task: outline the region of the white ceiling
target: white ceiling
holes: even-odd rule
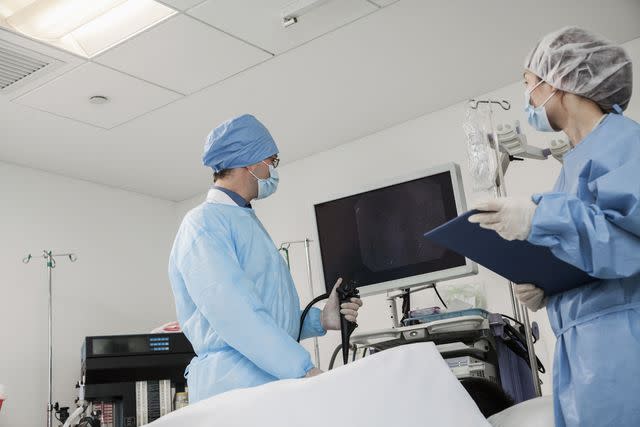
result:
[[[209,26],[184,15],[177,15],[166,22],[115,48],[95,59],[99,63],[103,64],[184,94],[190,94],[272,57],[266,52],[236,39]]]
[[[195,6],[200,3],[202,3],[206,0],[160,0],[160,2],[164,3],[178,10],[184,11],[189,9]]]
[[[365,0],[337,0],[329,1],[299,19],[299,23],[284,30],[282,26],[281,12],[292,0],[210,0],[200,4],[186,13],[255,45],[260,46],[275,54],[279,54],[351,22],[367,14],[377,11],[379,7]]]
[[[86,63],[38,88],[16,99],[17,103],[54,114],[106,129],[110,129],[149,111],[165,105],[181,97],[180,95],[152,84],[144,82],[117,71],[112,70],[93,63]],[[111,102],[103,105],[98,105],[86,102],[91,96],[107,94]]]
[[[524,56],[540,36],[569,23],[588,27],[620,43],[640,37],[640,0],[617,0],[606,4],[600,0],[541,0],[531,5],[509,0],[479,1],[375,0],[330,0],[286,30],[279,25],[280,10],[291,0],[162,0],[183,12],[83,65],[52,80],[26,94],[0,96],[0,160],[167,199],[180,201],[205,190],[211,175],[199,162],[205,135],[217,124],[239,113],[254,113],[269,127],[278,142],[283,162],[294,161],[519,80]],[[98,94],[109,96],[113,101],[103,105],[88,104],[87,97]]]

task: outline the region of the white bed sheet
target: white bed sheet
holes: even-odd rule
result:
[[[491,427],[467,393],[452,373],[432,343],[420,343],[398,347],[376,354],[310,379],[280,381],[253,388],[236,390],[216,396],[174,412],[149,425],[155,427],[222,427],[250,426],[271,427],[296,426],[315,427],[362,426]]]
[[[490,423],[494,427],[554,427],[555,423],[554,420],[553,401],[551,396],[546,396],[526,401],[505,410],[489,418]]]

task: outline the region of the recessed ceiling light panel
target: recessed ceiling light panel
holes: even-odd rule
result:
[[[0,5],[0,25],[27,36],[85,57],[92,57],[173,15],[176,11],[153,0],[5,0]]]

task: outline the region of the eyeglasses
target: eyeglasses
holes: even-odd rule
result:
[[[280,160],[278,157],[274,156],[266,159],[261,162],[265,164],[265,165],[274,167],[274,169],[277,168],[280,162]]]

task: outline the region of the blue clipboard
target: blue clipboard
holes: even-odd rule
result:
[[[537,246],[525,241],[508,241],[501,238],[495,231],[483,229],[477,224],[468,222],[469,216],[479,212],[474,210],[466,213],[428,232],[424,236],[431,241],[456,252],[468,258],[517,284],[530,283],[544,290],[546,295],[552,295],[566,291],[596,280],[583,271],[555,257],[547,247]]]

